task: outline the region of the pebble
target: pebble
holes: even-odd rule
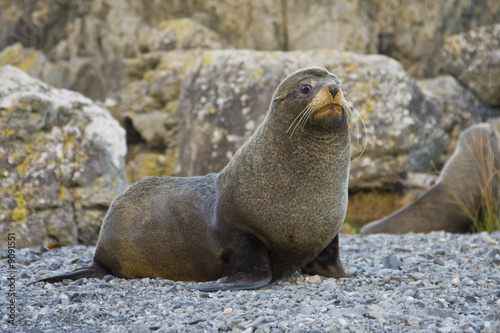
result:
[[[78,260],[91,262],[94,248],[85,246],[65,247],[56,250],[26,249],[16,250],[22,263],[16,266],[16,326],[8,325],[6,312],[1,312],[0,332],[7,332],[186,332],[255,332],[259,333],[298,332],[398,332],[402,331],[423,332],[500,332],[500,267],[496,263],[499,259],[500,232],[489,234],[460,235],[441,232],[434,232],[429,234],[351,236],[340,235],[341,260],[353,276],[339,279],[294,274],[259,290],[249,291],[222,291],[211,293],[192,290],[193,282],[177,282],[161,279],[140,279],[126,280],[110,276],[103,279],[86,279],[53,284],[30,284],[41,278],[70,271]],[[2,283],[3,290],[8,282],[4,279]]]

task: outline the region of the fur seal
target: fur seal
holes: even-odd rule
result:
[[[92,266],[39,281],[50,282],[87,277],[102,277],[109,274],[124,278],[162,277],[167,279],[204,282],[196,288],[202,290],[257,289],[302,268],[305,273],[336,277],[347,275],[339,257],[338,232],[346,215],[350,151],[350,126],[353,108],[346,99],[340,79],[323,68],[312,67],[290,74],[277,88],[264,121],[220,173],[196,177],[149,177],[136,183],[114,199],[105,217],[98,240]]]
[[[413,232],[418,233],[425,233],[441,230],[457,233],[466,233],[472,230],[472,219],[480,214],[486,198],[492,198],[498,207],[500,200],[500,134],[494,127],[488,124],[477,124],[464,131],[460,137],[456,149],[443,168],[435,185],[419,199],[382,220],[372,222],[364,226],[360,233],[365,234],[385,233],[398,234]],[[500,214],[497,207],[496,215]]]

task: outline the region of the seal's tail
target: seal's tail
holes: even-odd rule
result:
[[[51,283],[60,282],[66,279],[72,280],[76,280],[84,278],[102,278],[107,275],[111,275],[111,273],[106,269],[95,264],[88,267],[84,267],[75,271],[38,280],[37,282],[46,282]]]

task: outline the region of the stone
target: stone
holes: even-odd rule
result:
[[[127,158],[127,177],[131,183],[147,176],[156,176],[177,175],[179,171],[177,135],[178,131],[178,117],[177,113],[182,83],[189,68],[193,67],[202,50],[195,49],[193,50],[175,50],[159,53],[155,51],[143,54],[137,58],[137,62],[145,62],[141,65],[135,65],[133,75],[138,78],[131,80],[118,96],[118,100],[111,111],[113,115],[127,131],[127,139],[129,150]],[[144,165],[141,161],[147,158],[149,162]],[[152,167],[154,163],[160,168]]]
[[[228,43],[223,41],[219,35],[202,25],[188,18],[182,18],[163,21],[148,35],[143,43],[146,44],[149,51],[158,51],[181,50],[200,48],[203,49],[220,49],[227,48]]]
[[[100,224],[112,199],[125,188],[124,158],[126,151],[124,131],[105,109],[77,92],[55,89],[12,66],[0,67],[0,221],[0,227],[3,233],[16,232],[17,247],[47,246],[56,243],[74,245],[78,242],[92,244],[97,240]],[[6,239],[1,241],[0,247],[5,247]]]
[[[65,84],[62,88],[69,88],[80,92],[91,98],[103,100],[108,93],[116,91],[123,86],[125,77],[123,62],[122,58],[135,56],[138,52],[138,39],[143,35],[148,34],[151,28],[137,12],[146,9],[139,3],[134,4],[131,9],[125,1],[116,1],[111,4],[101,0],[97,0],[85,2],[63,1],[51,1],[41,2],[30,0],[25,0],[9,5],[1,10],[0,18],[3,28],[0,37],[0,48],[17,43],[40,50],[46,55],[48,59],[62,68]]]
[[[389,256],[385,258],[383,262],[383,268],[394,269],[398,269],[403,266],[403,265],[402,261],[397,258],[393,256]]]
[[[500,3],[496,0],[485,0],[480,2],[469,0],[455,2],[451,1],[415,1],[390,0],[386,1],[372,1],[367,3],[367,14],[371,21],[371,30],[376,37],[377,48],[376,52],[387,55],[396,59],[401,63],[407,72],[416,77],[431,77],[443,72],[443,66],[446,67],[446,61],[438,56],[443,49],[443,45],[447,37],[454,34],[463,33],[475,27],[494,24],[500,21]]]
[[[318,0],[313,1],[289,0],[282,2],[283,24],[283,32],[286,43],[283,50],[303,50],[320,48],[361,53],[376,53],[376,31],[370,29],[372,25],[368,17],[368,13],[360,0],[326,2]]]
[[[445,65],[445,70],[454,76],[465,86],[475,93],[485,102],[493,106],[500,106],[500,24],[486,26],[447,38],[443,48],[442,58]]]
[[[229,43],[240,49],[275,50],[292,50],[324,48],[364,53],[379,53],[388,55],[400,61],[408,72],[419,77],[434,75],[441,69],[442,61],[436,56],[441,50],[445,36],[464,32],[475,27],[494,24],[500,20],[500,5],[497,0],[485,0],[480,2],[468,0],[458,2],[442,1],[433,3],[390,0],[371,2],[344,0],[339,1],[261,0],[246,2],[231,0],[181,1],[165,2],[138,0],[90,0],[85,2],[62,0],[39,1],[35,0],[20,0],[0,3],[0,20],[2,27],[0,34],[0,49],[16,43],[42,51],[53,63],[65,67],[68,75],[64,77],[71,85],[65,88],[75,89],[93,98],[102,99],[109,93],[118,91],[128,82],[124,72],[124,58],[135,58],[141,50],[158,49],[166,50],[185,45],[202,45],[216,48],[219,43]],[[192,39],[180,38],[186,32],[193,31],[200,35]],[[160,22],[179,18],[178,22],[167,28]],[[215,33],[221,38],[213,38]]]
[[[450,155],[453,153],[460,135],[464,130],[472,125],[490,117],[498,115],[500,110],[492,107],[479,100],[477,97],[463,86],[451,75],[445,75],[432,78],[419,80],[418,83],[427,99],[431,100],[438,108],[442,116],[442,126],[444,131],[448,134],[449,138],[445,154]]]
[[[426,316],[424,317],[430,316],[442,318],[453,317],[454,312],[450,309],[439,308],[431,307],[426,307],[422,312],[421,316]]]
[[[295,312],[296,314],[309,315],[315,314],[316,312],[315,308],[313,306],[305,305],[300,305],[296,310]]]
[[[65,68],[50,61],[43,52],[35,49],[23,47],[21,43],[16,43],[0,51],[0,66],[4,66],[8,64],[19,68],[31,76],[38,78],[55,87],[69,87],[70,83],[67,79],[67,74]]]
[[[352,103],[358,110],[365,123],[354,126],[352,138],[352,155],[350,189],[357,189],[385,185],[397,181],[402,171],[429,171],[439,160],[444,148],[447,137],[441,127],[441,115],[432,101],[427,100],[415,81],[404,71],[399,63],[387,57],[375,55],[368,56],[329,50],[282,52],[262,52],[238,50],[206,51],[199,57],[197,65],[184,81],[179,102],[179,147],[181,174],[191,176],[220,171],[238,149],[256,129],[265,116],[273,93],[280,81],[287,75],[301,68],[314,65],[325,67],[340,77]]]

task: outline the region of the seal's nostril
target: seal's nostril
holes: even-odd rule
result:
[[[340,90],[338,85],[331,85],[329,88],[330,93],[331,93],[333,98],[335,98],[335,97],[339,91]]]

